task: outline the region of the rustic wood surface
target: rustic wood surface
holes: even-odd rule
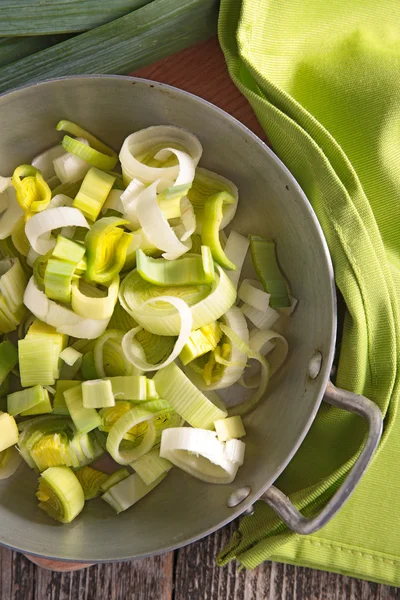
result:
[[[325,572],[267,562],[251,572],[239,571],[233,562],[223,568],[215,567],[215,557],[228,541],[237,526],[235,522],[203,540],[173,553],[131,562],[97,565],[70,573],[57,573],[38,567],[22,555],[0,547],[0,600],[389,600],[400,599],[400,589],[371,583]],[[225,67],[223,57],[216,40],[210,40],[162,61],[140,70],[135,75],[171,84],[203,97],[231,113],[259,135],[265,137],[249,105],[236,89],[230,80]]]

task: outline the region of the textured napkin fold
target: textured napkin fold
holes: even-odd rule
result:
[[[399,398],[399,378],[400,209],[400,2],[395,0],[222,0],[219,21],[219,37],[231,77],[251,104],[275,151],[298,180],[317,214],[327,240],[334,265],[336,282],[347,306],[336,382],[339,386],[367,396],[377,403],[385,417],[382,442],[372,465],[351,499],[327,527],[311,536],[300,536],[290,532],[265,504],[257,502],[255,514],[242,520],[239,530],[217,559],[220,565],[236,557],[244,567],[252,568],[267,559],[323,569],[397,585],[400,581],[400,420],[396,415]],[[333,494],[354,463],[365,435],[365,426],[360,418],[324,405],[296,456],[276,483],[305,514],[315,514]]]

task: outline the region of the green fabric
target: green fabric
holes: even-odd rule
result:
[[[289,531],[265,504],[257,502],[255,515],[243,519],[236,535],[219,557],[219,565],[236,557],[244,567],[251,568],[268,559],[315,567],[400,585],[400,546],[397,540],[400,528],[400,420],[395,418],[399,399],[399,333],[398,300],[400,292],[400,34],[400,1],[388,0],[222,0],[219,23],[219,35],[231,77],[250,102],[274,149],[302,186],[322,225],[333,259],[336,281],[347,307],[336,384],[341,387],[366,395],[377,403],[385,417],[384,435],[377,455],[369,471],[344,509],[321,531],[311,536],[299,536]],[[325,405],[320,411],[305,441],[277,484],[305,514],[312,514],[321,509],[343,480],[357,457],[366,430],[361,419]]]

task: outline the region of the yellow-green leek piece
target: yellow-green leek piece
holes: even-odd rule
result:
[[[75,266],[72,262],[68,262],[64,260],[49,258],[46,265],[44,277],[44,285],[46,296],[51,299],[68,304],[71,300],[72,280],[75,270]]]
[[[230,270],[236,270],[236,266],[228,259],[221,245],[219,237],[219,231],[223,216],[223,203],[233,203],[233,197],[228,192],[221,192],[204,201],[204,214],[201,234],[202,244],[210,247],[214,260],[224,268]]]
[[[36,386],[12,393],[7,396],[7,403],[8,413],[13,416],[28,412],[44,402],[49,401],[48,392],[40,385],[36,385]],[[39,414],[34,412],[28,414]],[[51,404],[50,406],[50,411],[45,412],[51,412]]]
[[[113,170],[118,161],[118,155],[116,152],[93,135],[73,122],[66,120],[61,120],[56,127],[57,131],[64,131],[74,136],[86,139],[89,143],[89,147],[82,143],[67,136],[64,137],[62,144],[65,150],[75,154],[97,168],[105,170]],[[74,142],[80,146],[77,146],[70,142]],[[86,152],[81,149],[82,145]]]
[[[109,193],[111,190],[115,181],[114,177],[94,167],[91,167],[82,182],[81,186],[73,202],[72,206],[81,210],[84,215],[93,222],[97,219]]]
[[[28,282],[27,276],[18,258],[12,257],[0,260],[0,291],[11,313],[15,316],[18,311],[23,305],[24,292]]]
[[[39,385],[53,385],[55,382],[55,363],[58,362],[59,353],[51,337],[47,339],[28,335],[26,338],[18,341],[19,362],[21,385],[24,387]]]
[[[62,359],[68,366],[72,366],[76,364],[77,362],[78,361],[82,359],[82,353],[76,350],[72,347],[66,347],[60,354],[60,359]]]
[[[18,443],[19,434],[17,425],[14,418],[9,414],[5,412],[0,412],[0,452]]]
[[[103,493],[109,490],[113,486],[130,476],[131,473],[125,468],[121,468],[116,471],[107,477],[107,479],[101,484],[100,488]]]
[[[6,340],[0,343],[0,385],[4,383],[5,380],[11,371],[17,365],[18,361],[18,350],[10,341]]]
[[[82,385],[78,385],[64,391],[64,396],[67,407],[76,428],[79,433],[87,433],[98,427],[101,423],[101,419],[96,410],[92,408],[85,408],[83,404]]]
[[[95,223],[86,235],[85,239],[85,243],[87,250],[87,265],[86,276],[88,280],[94,281],[102,284],[109,282],[117,276],[124,264],[127,250],[132,238],[131,234],[125,233],[121,227],[129,222],[125,220],[117,217],[104,217]]]
[[[39,507],[43,510],[52,518],[63,523],[69,523],[82,511],[85,501],[84,493],[81,485],[78,479],[71,469],[67,467],[50,467],[43,472],[39,479],[39,487],[36,494],[39,501]]]
[[[155,447],[146,454],[142,456],[133,462],[130,465],[143,481],[146,485],[150,485],[162,475],[168,472],[173,466],[171,462],[160,456],[160,447]]]
[[[25,216],[26,221],[35,213],[44,210],[47,206],[51,199],[51,192],[50,188],[43,178],[40,171],[31,165],[21,165],[15,169],[12,178],[12,183],[16,191],[17,200],[24,212]]]
[[[96,379],[100,376],[96,369],[93,350],[92,350],[85,353],[82,360],[81,369],[81,373],[84,380]]]
[[[108,480],[109,476],[105,473],[92,468],[93,467],[85,466],[76,470],[75,474],[81,485],[85,496],[85,500],[89,500],[95,498],[99,496],[101,492],[101,487],[104,482]]]
[[[27,416],[42,415],[52,413],[53,409],[50,399],[48,390],[43,387],[43,399],[39,403],[27,410],[21,412],[19,416],[23,417]]]
[[[110,380],[104,379],[99,379],[95,380],[83,381],[82,388],[83,406],[88,409],[95,408],[114,407],[115,403],[112,387]]]
[[[59,357],[61,352],[66,346],[69,338],[64,334],[57,332],[55,328],[37,319],[35,319],[29,328],[25,340],[21,340],[19,341],[31,340],[32,347],[33,349],[35,342],[39,347],[39,352],[42,346],[53,346],[53,375],[56,380],[59,376],[59,368],[60,362]],[[50,383],[44,383],[41,385],[53,385]],[[31,348],[28,344],[26,348]],[[33,383],[26,385],[35,385]],[[28,363],[25,367],[29,367]],[[40,383],[39,381],[34,383]]]
[[[46,267],[48,261],[52,255],[52,249],[43,255],[39,255],[35,260],[33,264],[33,275],[36,283],[39,288],[42,289],[44,288],[44,280]]]
[[[80,282],[76,279],[72,281],[71,305],[75,313],[85,318],[100,319],[110,318],[113,313],[115,305],[118,299],[118,295],[120,279],[117,274],[109,285],[107,290],[107,294],[104,296],[102,290],[99,290],[93,286],[88,284],[82,280]]]
[[[148,399],[154,399],[147,394],[147,378],[144,376],[131,375],[133,376],[124,376],[110,377],[109,380],[111,382],[112,392],[116,400],[130,401],[139,402],[145,401]]]
[[[83,258],[86,250],[84,245],[69,239],[62,235],[58,235],[57,238],[56,245],[52,252],[52,257],[62,260],[70,262],[77,265]]]
[[[277,308],[290,307],[291,305],[287,284],[281,272],[277,262],[275,241],[268,240],[260,236],[249,235],[252,261],[258,276],[266,292],[270,294],[270,307]]]
[[[13,475],[18,468],[22,460],[22,459],[18,451],[15,447],[10,447],[0,452],[0,480],[7,479]]]
[[[56,383],[56,392],[53,399],[53,413],[59,415],[69,416],[69,411],[65,402],[64,391],[81,384],[79,381],[67,380],[63,380],[59,379]]]
[[[197,255],[186,255],[173,261],[161,258],[155,259],[148,256],[139,248],[136,253],[137,270],[143,279],[153,284],[161,286],[205,285],[213,282],[215,278],[214,264],[210,248],[206,246],[202,246],[201,251],[201,256]]]
[[[246,435],[246,433],[241,417],[239,415],[217,420],[214,423],[215,430],[217,434],[219,441],[223,442],[227,441],[231,439],[237,439],[242,437]]]
[[[102,499],[106,501],[118,514],[123,511],[129,508],[154,489],[165,477],[166,473],[163,474],[150,485],[145,484],[138,474],[134,473],[127,478],[113,486],[104,494],[102,495]]]
[[[16,223],[13,229],[11,236],[12,241],[14,245],[17,250],[22,256],[27,257],[31,246],[25,232],[25,217],[21,216]]]
[[[197,358],[215,349],[222,335],[222,333],[216,321],[204,326],[199,329],[192,331],[188,340],[179,356],[183,365],[185,365]]]

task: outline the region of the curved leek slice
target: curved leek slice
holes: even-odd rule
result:
[[[56,127],[56,131],[64,131],[79,138],[84,138],[90,144],[91,148],[100,153],[107,156],[110,165],[113,160],[113,166],[105,167],[98,167],[107,170],[112,170],[117,163],[118,159],[117,153],[93,135],[73,122],[66,120],[61,120]],[[86,158],[85,160],[90,161]]]
[[[276,332],[271,330],[261,330],[250,336],[249,346],[251,350],[263,354],[269,353],[270,375],[272,376],[282,365],[285,361],[288,353],[288,345],[287,341],[283,336]]]
[[[162,301],[170,304],[178,310],[181,321],[181,326],[178,338],[172,351],[168,358],[164,362],[157,364],[151,364],[142,358],[144,352],[139,342],[135,339],[135,335],[140,331],[140,327],[135,328],[125,334],[121,342],[122,349],[128,361],[138,369],[144,371],[155,371],[164,368],[175,360],[179,355],[189,338],[192,328],[192,314],[189,307],[183,300],[169,296],[160,296],[157,300],[151,299],[144,304],[148,304],[157,301]]]
[[[101,336],[96,341],[93,352],[94,356],[95,367],[100,377],[115,376],[142,375],[141,371],[133,367],[131,363],[126,357],[121,346],[124,336],[123,332],[116,330],[108,330]],[[144,359],[144,351],[142,356]]]
[[[238,201],[238,189],[231,181],[211,171],[198,167],[191,187],[187,194],[188,198],[193,206],[196,216],[196,233],[201,233],[204,214],[204,205],[207,199],[221,192],[227,192],[233,199],[232,204],[223,204],[223,217],[220,225],[220,229],[224,229],[234,217],[236,212]]]
[[[72,280],[76,267],[73,263],[57,259],[49,258],[46,265],[44,277],[44,284],[46,296],[50,299],[56,300],[68,304],[71,300],[71,296]]]
[[[160,335],[178,335],[180,330],[180,322],[179,315],[176,310],[168,309],[165,304],[143,306],[144,302],[150,298],[156,298],[163,294],[181,298],[190,306],[193,318],[193,329],[198,329],[220,318],[234,304],[236,297],[236,291],[228,277],[220,267],[216,265],[217,273],[211,289],[207,286],[164,287],[154,286],[143,280],[137,272],[133,271],[125,277],[120,287],[119,297],[121,305],[140,325],[150,332]]]
[[[119,301],[117,301],[114,310],[113,314],[110,320],[108,328],[111,329],[116,329],[124,332],[125,333],[131,329],[137,326],[137,322],[133,318],[121,305]]]
[[[235,447],[231,448],[217,439],[215,432],[203,429],[179,428],[180,429],[171,428],[165,430],[162,435],[161,441],[160,456],[167,459],[175,465],[198,479],[211,483],[224,484],[232,482],[236,476],[239,467],[243,464],[245,444],[237,440],[231,440],[235,442]]]
[[[120,278],[119,278],[118,274],[112,281],[108,288],[106,297],[93,297],[83,294],[79,287],[79,281],[76,280],[72,281],[72,286],[71,305],[76,314],[86,318],[103,319],[110,318],[113,313],[115,305],[118,299],[118,294]]]
[[[250,235],[250,247],[253,264],[259,278],[263,286],[265,291],[271,295],[270,302],[270,306],[274,308],[289,307],[291,303],[288,294],[288,290],[286,282],[281,272],[277,262],[275,242],[272,240],[268,240],[260,236]]]
[[[26,221],[35,213],[42,211],[46,208],[51,199],[51,190],[43,178],[42,174],[34,167],[30,165],[21,165],[15,169],[12,178],[12,183],[16,191],[16,196],[17,200],[24,212]]]
[[[196,330],[192,331],[187,342],[182,350],[180,354],[180,359],[183,365],[185,366],[196,358],[205,354],[210,351],[214,350],[220,340],[222,333],[216,321]]]
[[[210,247],[214,260],[226,269],[236,271],[236,265],[228,259],[221,245],[219,237],[219,231],[223,216],[222,208],[224,203],[233,203],[232,197],[227,192],[221,192],[204,201],[204,212],[201,236],[202,240],[202,244]]]
[[[125,262],[123,268],[124,272],[125,271],[133,269],[136,265],[136,253],[139,248],[144,251],[148,255],[155,256],[159,256],[160,252],[158,248],[152,244],[150,242],[147,238],[142,229],[139,229],[131,233],[132,238],[130,243],[127,249]],[[139,222],[137,226],[140,226]]]
[[[0,411],[0,452],[18,443],[19,436],[17,424],[16,423],[14,417],[7,413]]]
[[[265,312],[269,309],[270,294],[268,294],[262,290],[262,286],[259,281],[254,280],[244,279],[238,291],[238,298],[252,307],[260,311]]]
[[[277,311],[270,307],[265,311],[261,311],[246,303],[241,306],[241,310],[246,317],[259,329],[270,329],[279,318],[279,314]]]
[[[137,229],[141,226],[136,213],[137,200],[141,193],[146,187],[140,180],[136,179],[132,179],[132,180],[127,187],[123,192],[121,196],[121,202],[123,207],[123,211],[124,216],[129,222],[129,228],[133,229]]]
[[[76,208],[66,206],[49,209],[39,214],[35,215],[26,223],[25,232],[30,244],[35,251],[40,254],[44,254],[51,250],[56,244],[56,238],[50,234],[52,230],[68,226],[77,226],[89,229],[89,226],[81,211]]]
[[[13,447],[10,447],[0,452],[0,480],[8,478],[13,475],[18,468],[22,461],[22,459],[17,449]]]
[[[84,160],[92,166],[105,171],[107,170],[111,170],[117,165],[118,157],[114,151],[112,151],[112,156],[103,153],[67,135],[62,139],[62,145],[66,152],[71,153]]]
[[[160,456],[160,448],[157,447],[133,462],[131,466],[144,482],[146,485],[150,485],[161,476],[169,471],[173,466],[171,462]]]
[[[105,330],[109,322],[109,318],[100,320],[90,319],[86,319],[65,307],[60,305],[53,301],[48,299],[45,293],[38,289],[37,285],[33,277],[31,277],[26,288],[24,295],[24,304],[37,318],[54,327],[58,332],[77,337],[87,339],[91,339],[99,337]]]
[[[184,151],[189,155],[196,167],[201,157],[202,151],[201,145],[197,137],[183,129],[171,126],[153,126],[139,131],[132,134],[126,138],[122,146],[119,156],[124,176],[129,181],[136,178],[148,183],[154,182],[158,179],[166,179],[170,181],[174,181],[178,178],[180,170],[180,164],[168,167],[151,167],[146,165],[143,159],[147,156],[151,157],[161,150],[168,148],[172,148]]]
[[[0,260],[0,291],[3,296],[10,311],[14,313],[23,305],[24,292],[28,281],[25,271],[24,271],[18,258],[13,257]]]
[[[143,407],[134,407],[117,421],[112,427],[108,435],[106,444],[107,450],[114,460],[121,465],[125,465],[129,464],[150,450],[156,442],[156,430],[154,420],[157,414],[150,412]],[[125,435],[129,430],[143,422],[147,422],[147,428],[139,445],[126,450],[121,450],[120,445]]]
[[[153,379],[158,392],[174,409],[179,414],[193,427],[197,427],[201,425],[204,429],[212,428],[215,420],[226,417],[227,412],[215,404],[220,404],[218,396],[213,392],[207,398],[190,380],[174,362],[163,369],[157,372]]]
[[[39,479],[39,487],[36,494],[39,501],[39,507],[43,510],[52,518],[63,523],[69,523],[81,512],[84,506],[85,500],[83,489],[76,476],[69,467],[51,467],[42,473]]]
[[[101,484],[100,488],[103,493],[108,491],[112,487],[130,476],[130,472],[125,468],[121,468],[116,471],[107,477],[107,479]]]
[[[280,313],[281,314],[287,316],[287,317],[291,315],[294,311],[298,303],[298,299],[290,295],[289,294],[290,305],[289,307],[285,307],[281,308],[278,309]]]
[[[102,499],[106,501],[118,514],[121,512],[126,510],[135,504],[150,492],[165,478],[166,474],[163,474],[150,485],[146,485],[140,477],[135,473],[111,487],[110,487],[106,493],[102,495]]]
[[[84,494],[85,500],[89,500],[98,497],[101,493],[101,487],[104,482],[108,479],[108,475],[105,473],[92,468],[93,467],[85,466],[75,471],[75,475],[80,483],[82,487]]]
[[[91,167],[89,163],[75,155],[70,153],[65,153],[53,160],[53,164],[56,175],[61,182],[62,183],[53,190],[53,197],[59,193],[68,193],[68,195],[75,196],[80,186],[78,182],[81,182]],[[87,144],[86,140],[80,139],[81,143]]]
[[[101,211],[103,215],[109,210],[116,210],[117,212],[124,213],[124,209],[121,198],[124,190],[116,189],[112,189],[109,193]]]
[[[164,162],[169,158],[171,154],[174,154],[178,160],[179,166],[179,173],[174,183],[174,187],[191,185],[195,175],[195,165],[193,160],[188,153],[172,148],[164,148],[157,153],[154,157],[157,160]]]
[[[46,267],[48,261],[52,255],[52,250],[50,250],[43,255],[37,254],[35,259],[33,263],[33,276],[37,285],[41,288],[44,288],[44,280]],[[30,250],[34,253],[33,249]]]
[[[236,271],[228,271],[228,276],[236,288],[237,288],[243,266],[249,246],[249,242],[248,238],[243,236],[232,230],[231,231],[225,244],[224,251],[226,256],[236,267]]]
[[[57,158],[66,153],[61,144],[56,145],[38,155],[31,161],[32,166],[41,172],[44,179],[47,180],[51,179],[55,174],[53,161]]]
[[[110,192],[115,181],[114,177],[94,167],[90,168],[82,182],[81,186],[73,202],[73,207],[80,209],[85,216],[92,221],[95,221],[98,217],[107,197]]]
[[[188,255],[173,261],[169,261],[165,259],[154,259],[145,255],[143,251],[138,249],[136,253],[137,269],[142,278],[149,282],[159,286],[192,285],[202,285],[212,283],[215,277],[214,263],[212,258],[210,249],[206,246],[202,246],[201,251],[201,256],[197,255]]]
[[[25,219],[22,215],[15,224],[11,235],[12,241],[15,247],[19,253],[23,256],[27,257],[30,249],[30,244],[26,236],[25,229]]]
[[[215,429],[218,437],[219,441],[224,442],[232,439],[236,439],[245,436],[246,434],[242,420],[240,416],[233,416],[225,419],[221,419],[214,422]]]
[[[268,385],[270,374],[269,364],[261,354],[250,349],[246,343],[230,328],[221,324],[220,327],[225,334],[238,349],[250,359],[258,360],[261,366],[261,371],[259,379],[259,386],[252,396],[242,403],[229,408],[229,416],[243,415],[254,409],[266,391]]]
[[[185,253],[190,249],[190,239],[185,244],[180,241],[169,224],[162,211],[157,201],[157,192],[159,181],[157,180],[142,191],[136,202],[136,214],[144,233],[150,242],[160,249],[164,251],[163,257],[169,260],[173,260]]]
[[[101,283],[107,283],[116,277],[124,265],[127,249],[133,236],[125,232],[120,228],[128,222],[124,219],[116,217],[103,217],[97,221],[86,235],[85,242],[87,250],[87,266],[86,275],[89,280]]]
[[[0,193],[0,198],[5,201],[7,208],[0,214],[0,240],[3,240],[12,234],[16,224],[20,218],[24,216],[24,212],[17,200],[15,188],[11,185]]]

